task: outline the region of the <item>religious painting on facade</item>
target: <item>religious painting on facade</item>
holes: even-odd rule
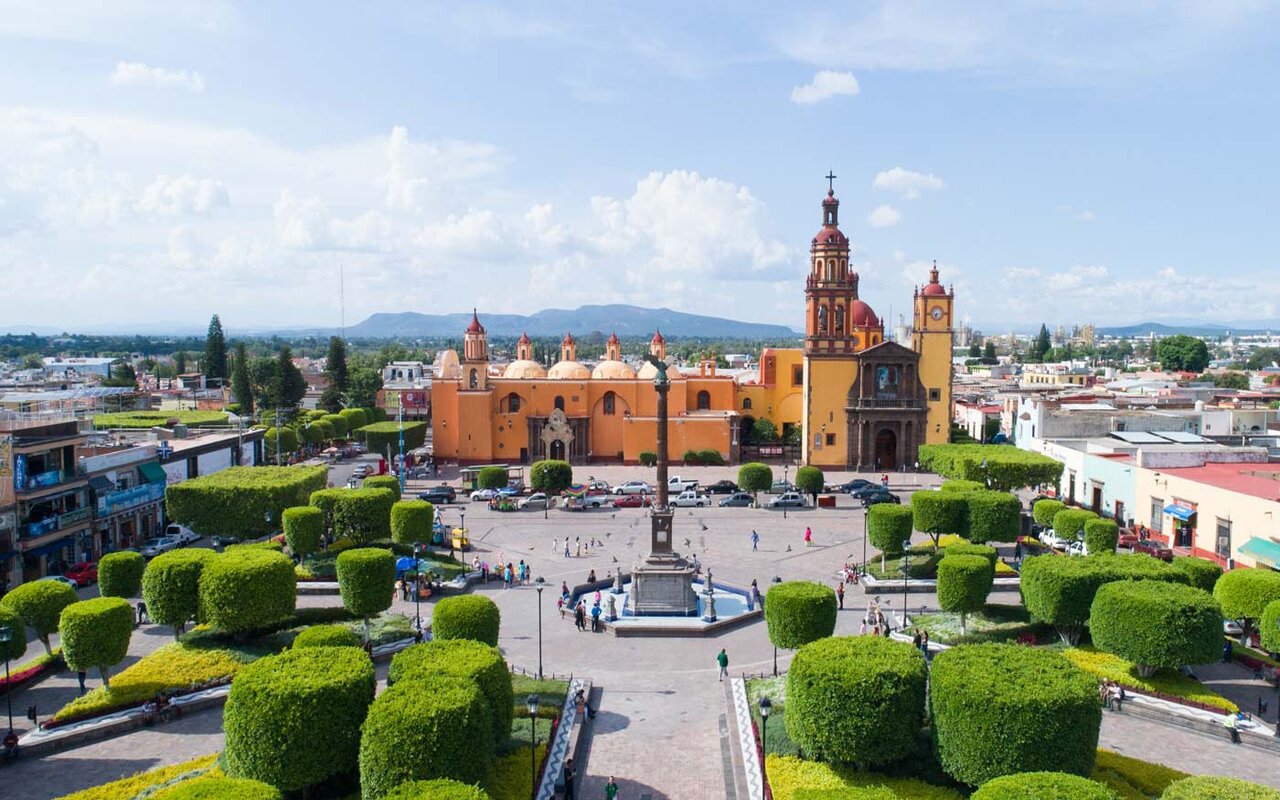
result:
[[[882,399],[896,399],[899,395],[900,370],[894,366],[877,366],[876,371],[876,397]]]

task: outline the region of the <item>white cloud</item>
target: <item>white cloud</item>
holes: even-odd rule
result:
[[[942,179],[930,173],[926,174],[905,169],[901,167],[896,167],[877,173],[873,181],[874,187],[898,193],[908,199],[916,199],[922,190],[940,190],[944,188],[945,184]]]
[[[791,102],[801,105],[809,105],[819,103],[836,96],[853,96],[859,94],[860,90],[859,84],[852,73],[823,70],[815,73],[811,81],[806,85],[794,87],[791,93]]]
[[[1064,204],[1058,206],[1058,210],[1063,213],[1069,215],[1073,219],[1080,222],[1091,222],[1096,220],[1096,213],[1089,209],[1076,209],[1069,205]]]
[[[158,67],[152,67],[139,62],[126,62],[122,61],[117,63],[110,79],[112,85],[124,87],[137,87],[184,90],[199,93],[205,90],[205,79],[198,71],[174,70]]]
[[[162,217],[172,217],[188,214],[208,214],[215,208],[228,206],[229,202],[227,190],[220,181],[194,178],[188,175],[174,177],[159,174],[154,181],[144,189],[141,196],[135,204],[136,210]]]
[[[887,205],[879,205],[868,215],[867,220],[870,225],[875,228],[885,228],[897,225],[902,219],[901,213],[891,206]]]

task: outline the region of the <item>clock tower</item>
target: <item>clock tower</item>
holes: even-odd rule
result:
[[[939,272],[935,261],[931,270],[929,282],[915,291],[912,338],[913,349],[920,354],[920,379],[926,392],[927,416],[925,443],[930,444],[946,443],[949,439],[952,414],[952,394],[953,378],[952,361],[954,290],[944,287],[939,280]]]

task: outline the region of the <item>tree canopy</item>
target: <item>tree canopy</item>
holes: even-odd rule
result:
[[[222,326],[218,315],[214,314],[209,323],[203,356],[201,360],[202,369],[206,379],[217,379],[221,382],[229,378],[226,343]]]
[[[1164,370],[1196,372],[1201,372],[1207,367],[1210,357],[1207,346],[1201,339],[1183,334],[1178,334],[1158,340],[1155,355]]]

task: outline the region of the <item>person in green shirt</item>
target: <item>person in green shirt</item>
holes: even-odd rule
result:
[[[610,776],[608,782],[605,786],[605,792],[606,800],[615,800],[619,791],[619,787],[613,776]]]
[[[723,678],[727,676],[728,657],[725,649],[723,647],[718,654],[716,659],[719,666],[719,680],[723,682]]]

